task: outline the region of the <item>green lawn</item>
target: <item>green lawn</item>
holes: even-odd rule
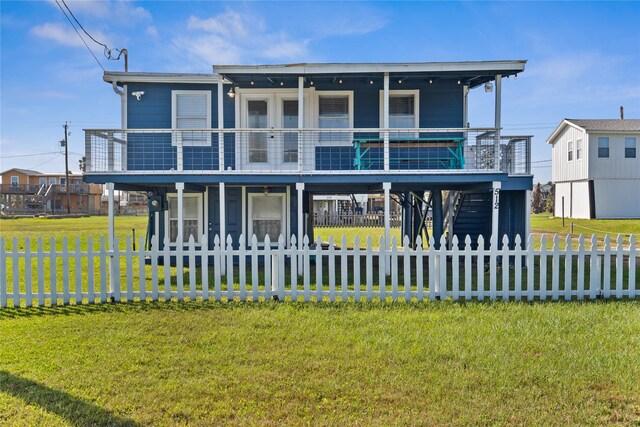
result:
[[[640,305],[634,302],[550,303],[478,303],[458,304],[442,302],[419,304],[337,304],[267,303],[245,304],[196,303],[115,304],[92,306],[0,311],[0,425],[449,425],[640,425]]]

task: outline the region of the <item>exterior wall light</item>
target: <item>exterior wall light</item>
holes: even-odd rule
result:
[[[235,96],[235,91],[233,85],[228,92],[227,95],[231,98],[233,99]]]

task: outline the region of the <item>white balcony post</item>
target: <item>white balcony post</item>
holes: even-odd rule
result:
[[[300,130],[298,133],[298,170],[300,173],[303,169],[303,151],[304,147],[303,140],[303,132],[301,131],[304,127],[304,77],[299,75],[298,80],[298,129]],[[297,238],[300,239],[300,236]]]
[[[226,247],[226,204],[225,185],[224,181],[219,184],[219,204],[220,234],[220,238],[222,248]],[[223,274],[227,273],[226,272],[226,259],[223,259],[221,263],[221,269]]]
[[[223,84],[222,80],[218,83],[217,92],[217,97],[218,119],[218,129],[220,130],[218,134],[218,148],[219,152],[218,167],[220,172],[224,172],[224,132],[222,131],[224,128],[224,97]]]
[[[388,130],[389,126],[389,73],[385,71],[384,75],[383,94],[383,127],[385,130],[383,133],[384,142],[383,143],[383,157],[384,171],[390,171],[390,164],[389,157],[390,153],[389,146],[389,134]]]
[[[496,237],[496,243],[501,241],[498,235],[499,213],[500,201],[501,181],[494,181],[492,185],[492,230],[491,235]]]
[[[182,134],[179,134],[177,138],[176,150],[177,158],[177,171],[183,171],[183,145]]]
[[[390,196],[391,182],[383,182],[384,198],[384,216],[385,238],[385,248],[387,252],[384,257],[385,269],[385,274],[390,274],[390,265],[389,252],[391,248],[390,223]]]
[[[495,78],[495,120],[496,136],[494,144],[494,168],[497,172],[501,169],[500,160],[501,156],[500,149],[501,108],[501,81],[502,77],[499,73]]]
[[[108,240],[107,249],[111,252],[114,248],[115,233],[114,220],[114,183],[107,183],[106,186],[107,190],[108,210]],[[114,271],[113,267],[114,267],[112,258],[110,256],[109,261],[109,284],[110,292],[113,292],[115,288],[115,279],[113,272]]]
[[[109,138],[107,144],[107,170],[110,171],[114,171],[115,162],[114,157],[115,159],[115,155],[114,138],[113,132],[108,132],[109,136]]]
[[[184,190],[185,186],[184,182],[178,182],[175,184],[177,192],[177,208],[178,214],[177,229],[177,234],[176,245],[183,245],[184,239],[184,229],[183,206]]]
[[[305,187],[305,183],[296,183],[297,197],[297,234],[296,241],[299,248],[303,247],[302,246],[304,234],[304,226],[303,203],[303,192]],[[303,259],[301,255],[299,255],[297,261],[298,263],[298,275],[302,274],[303,264]],[[302,252],[298,251],[299,254]]]
[[[468,111],[468,103],[469,85],[465,84],[463,87],[463,120],[462,127],[467,129],[469,124]],[[464,136],[463,147],[462,152],[465,157],[465,161],[463,165],[465,169],[467,168],[466,163],[466,158],[468,145],[469,132],[464,132]]]

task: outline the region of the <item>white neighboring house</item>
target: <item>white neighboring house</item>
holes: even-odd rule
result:
[[[563,202],[564,197],[564,216],[571,218],[640,218],[640,119],[608,119],[596,120],[564,119],[546,141],[552,145],[552,180],[555,185],[555,216],[562,216]]]

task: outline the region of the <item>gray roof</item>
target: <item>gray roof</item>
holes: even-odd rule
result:
[[[567,118],[566,120],[590,132],[594,132],[601,131],[605,132],[609,131],[620,132],[631,132],[636,131],[640,132],[640,119],[571,119]]]
[[[3,174],[4,174],[11,171],[14,171],[25,174],[26,175],[41,175],[42,173],[35,171],[26,169],[16,168],[12,168],[0,173]]]

